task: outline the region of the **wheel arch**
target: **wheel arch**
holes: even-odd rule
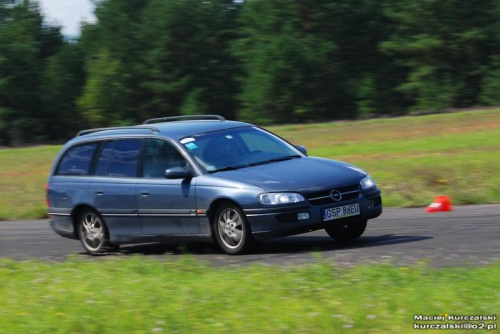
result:
[[[217,211],[217,208],[224,203],[227,203],[239,207],[242,211],[244,214],[244,211],[242,207],[239,203],[232,199],[225,197],[221,197],[223,198],[218,198],[213,201],[210,205],[208,210],[207,211],[207,216],[209,219],[209,221],[211,232],[212,237],[214,237],[214,232],[215,215]],[[251,233],[251,227],[248,223],[250,231]]]
[[[80,204],[74,207],[71,213],[71,218],[75,236],[79,241],[80,239],[77,229],[78,218],[81,212],[85,209],[90,209],[98,213],[99,214],[98,210],[90,205],[83,203],[85,204]]]

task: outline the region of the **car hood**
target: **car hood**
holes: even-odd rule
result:
[[[215,173],[214,176],[236,180],[252,184],[262,188],[268,192],[274,192],[289,191],[305,193],[310,193],[324,190],[328,190],[356,184],[367,174],[363,170],[357,167],[343,162],[320,158],[308,157],[294,159],[229,171]]]

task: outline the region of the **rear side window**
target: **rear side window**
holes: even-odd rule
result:
[[[138,161],[140,150],[141,150],[142,140],[134,139],[129,140],[120,140],[115,142],[111,151],[110,159],[108,169],[107,175],[115,177],[137,177],[137,171]]]
[[[93,157],[98,146],[98,143],[91,143],[73,147],[66,152],[59,165],[56,175],[89,175],[92,161]]]

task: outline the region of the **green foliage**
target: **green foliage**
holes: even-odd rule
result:
[[[102,48],[98,53],[96,58],[88,61],[88,69],[87,80],[81,97],[78,101],[78,105],[81,111],[83,117],[92,127],[101,127],[115,123],[119,120],[120,114],[118,110],[119,106],[117,102],[123,90],[119,79],[120,73],[119,71],[120,63],[112,58],[108,49]]]
[[[43,110],[43,119],[46,139],[59,140],[63,140],[74,135],[74,129],[78,127],[80,122],[77,109],[76,103],[81,94],[85,78],[83,56],[79,46],[74,44],[66,43],[61,48],[59,52],[48,58],[42,77],[41,86]]]
[[[35,140],[37,131],[38,110],[40,99],[39,89],[40,65],[43,60],[41,49],[38,45],[42,44],[42,37],[46,31],[42,26],[42,18],[36,5],[26,1],[12,8],[3,8],[0,19],[0,108],[3,109],[1,122],[9,124],[1,134],[1,143],[21,143],[28,140]]]
[[[376,111],[375,106],[376,96],[376,89],[374,81],[373,76],[369,74],[367,74],[356,84],[357,88],[357,108],[361,117],[367,117],[374,114]]]
[[[180,108],[180,114],[185,115],[192,115],[207,114],[208,110],[207,106],[204,102],[202,98],[203,94],[203,88],[198,88],[193,90],[188,93]]]
[[[481,89],[481,93],[479,97],[481,103],[487,105],[496,105],[500,104],[500,56],[494,55],[491,59],[490,64],[485,70],[485,74],[483,78]]]
[[[143,79],[137,71],[137,64],[141,61],[140,56],[145,49],[138,36],[138,32],[141,28],[141,12],[149,1],[137,0],[109,0],[97,2],[95,13],[98,23],[94,25],[88,25],[84,27],[79,43],[84,54],[86,78],[83,94],[78,101],[79,111],[88,124],[82,124],[79,128],[86,126],[110,126],[124,124],[124,119],[134,124],[140,120],[140,101],[146,99],[140,95],[139,85]]]
[[[213,1],[209,2],[198,0],[182,1],[178,0],[170,1],[152,0],[144,9],[141,19],[142,25],[138,33],[140,42],[144,47],[137,64],[137,71],[141,78],[139,88],[143,98],[140,102],[140,109],[145,113],[143,117],[185,114],[202,114],[210,112],[234,118],[235,106],[235,86],[233,77],[235,73],[235,62],[229,52],[228,43],[234,31],[234,9],[227,6],[226,1]]]
[[[327,116],[333,108],[342,110],[341,101],[338,97],[341,90],[341,82],[334,80],[338,71],[337,47],[334,41],[315,32],[323,22],[322,5],[318,6],[311,2],[306,3],[313,8],[305,8],[302,3],[294,1],[257,1],[246,2],[241,13],[241,30],[239,39],[234,43],[234,54],[240,59],[244,72],[241,78],[242,86],[241,100],[242,106],[239,116],[244,120],[251,120],[258,123],[285,122],[294,122],[309,118]]]
[[[77,52],[70,51],[77,48],[63,40],[59,27],[46,26],[43,22],[43,18],[36,2],[26,0],[15,6],[7,5],[3,0],[0,5],[0,144],[20,144],[36,141],[66,139],[75,128],[74,105],[80,93],[78,88],[82,85],[83,77],[81,58]],[[74,122],[65,122],[71,118]]]
[[[234,30],[234,10],[227,6],[227,1],[157,1],[110,0],[99,2],[96,13],[100,24],[85,27],[81,40],[86,57],[87,79],[84,92],[78,103],[82,114],[92,126],[111,125],[119,124],[122,119],[139,122],[147,118],[181,114],[201,114],[210,112],[234,117],[236,87],[233,76],[236,72],[234,62],[228,50],[228,43]]]
[[[11,1],[0,0],[0,145],[10,145],[28,142],[65,140],[84,127],[136,124],[148,118],[181,114],[214,114],[264,124],[363,118],[419,111],[429,112],[484,104],[494,105],[499,103],[500,62],[497,54],[500,47],[500,2],[493,0],[475,2],[428,0],[316,0],[249,0],[238,2],[227,0],[104,0],[95,2],[97,22],[84,25],[79,38],[68,41],[61,36],[59,28],[44,24],[36,0],[25,0],[12,5]]]
[[[477,104],[481,86],[482,65],[487,63],[491,54],[498,50],[499,42],[498,36],[499,4],[496,0],[483,1],[479,4],[474,2],[445,1],[435,0],[411,1],[390,0],[385,3],[385,13],[395,27],[389,39],[380,44],[381,49],[387,54],[397,58],[409,70],[408,79],[397,88],[412,101],[411,109],[433,111],[451,107],[462,107]]]

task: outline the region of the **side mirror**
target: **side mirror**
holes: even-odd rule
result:
[[[295,147],[302,153],[307,156],[307,151],[306,147],[305,147],[301,145],[296,145]]]
[[[168,179],[187,179],[192,177],[192,173],[190,171],[183,167],[173,167],[175,168],[167,169],[165,172],[165,177]]]

